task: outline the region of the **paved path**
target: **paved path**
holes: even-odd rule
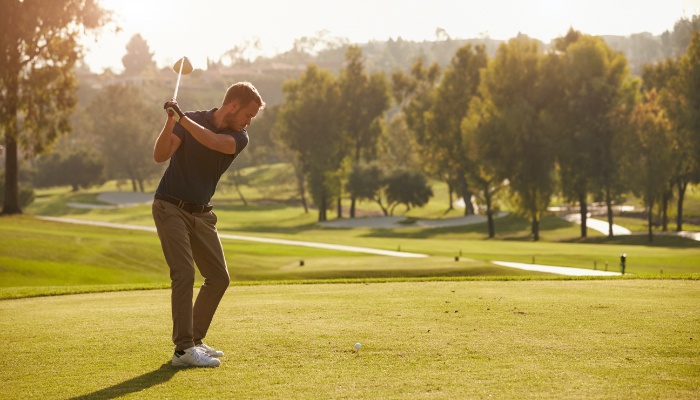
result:
[[[69,202],[66,204],[68,207],[82,209],[114,209],[139,205],[152,202],[154,194],[152,193],[126,192],[115,191],[113,192],[105,192],[101,193],[97,196],[97,200],[108,204],[95,204],[85,203]]]
[[[224,239],[248,241],[286,245],[308,247],[351,252],[363,253],[404,258],[424,258],[429,256],[425,254],[393,251],[352,246],[311,242],[281,239],[257,237],[239,235],[223,234],[219,234],[220,238]],[[50,221],[77,224],[104,227],[122,229],[136,230],[152,232],[157,232],[155,227],[144,226],[85,220],[67,218],[47,217],[37,217],[37,218]]]
[[[595,219],[589,217],[586,221],[587,227],[607,235],[609,232],[609,225],[607,221]],[[613,236],[619,236],[630,235],[633,233],[628,229],[623,227],[615,224],[613,224]],[[581,224],[581,216],[579,212],[574,214],[568,214],[563,216],[562,218],[570,222],[574,223]]]
[[[622,275],[618,272],[615,272],[566,267],[531,264],[500,261],[490,261],[494,264],[507,267],[525,270],[551,273],[572,276],[617,276]]]

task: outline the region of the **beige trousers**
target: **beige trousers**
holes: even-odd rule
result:
[[[152,208],[153,217],[166,261],[170,268],[171,285],[172,291],[171,296],[173,328],[172,339],[178,352],[200,343],[205,337],[219,303],[230,283],[230,279],[223,251],[216,227],[217,217],[213,212],[199,213],[189,213],[168,202],[155,199]],[[195,277],[195,264],[204,278],[204,282],[193,306],[192,302]]]

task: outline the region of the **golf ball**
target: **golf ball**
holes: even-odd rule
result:
[[[354,346],[354,347],[356,350],[360,350],[362,345],[360,343],[356,343]]]

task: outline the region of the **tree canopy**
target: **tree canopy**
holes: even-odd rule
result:
[[[0,15],[0,22],[3,32],[0,36],[0,46],[2,54],[2,67],[0,71],[0,133],[4,139],[6,155],[4,204],[2,214],[21,213],[18,186],[18,157],[20,149],[30,158],[47,150],[59,135],[70,132],[70,115],[76,103],[75,91],[76,85],[72,69],[81,55],[80,37],[87,30],[95,29],[106,23],[108,16],[96,0],[5,0]]]

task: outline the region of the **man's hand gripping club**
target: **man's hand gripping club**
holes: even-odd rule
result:
[[[177,102],[175,99],[171,99],[164,104],[164,108],[167,112],[169,117],[174,119],[178,123],[184,115],[185,114],[181,111]]]

